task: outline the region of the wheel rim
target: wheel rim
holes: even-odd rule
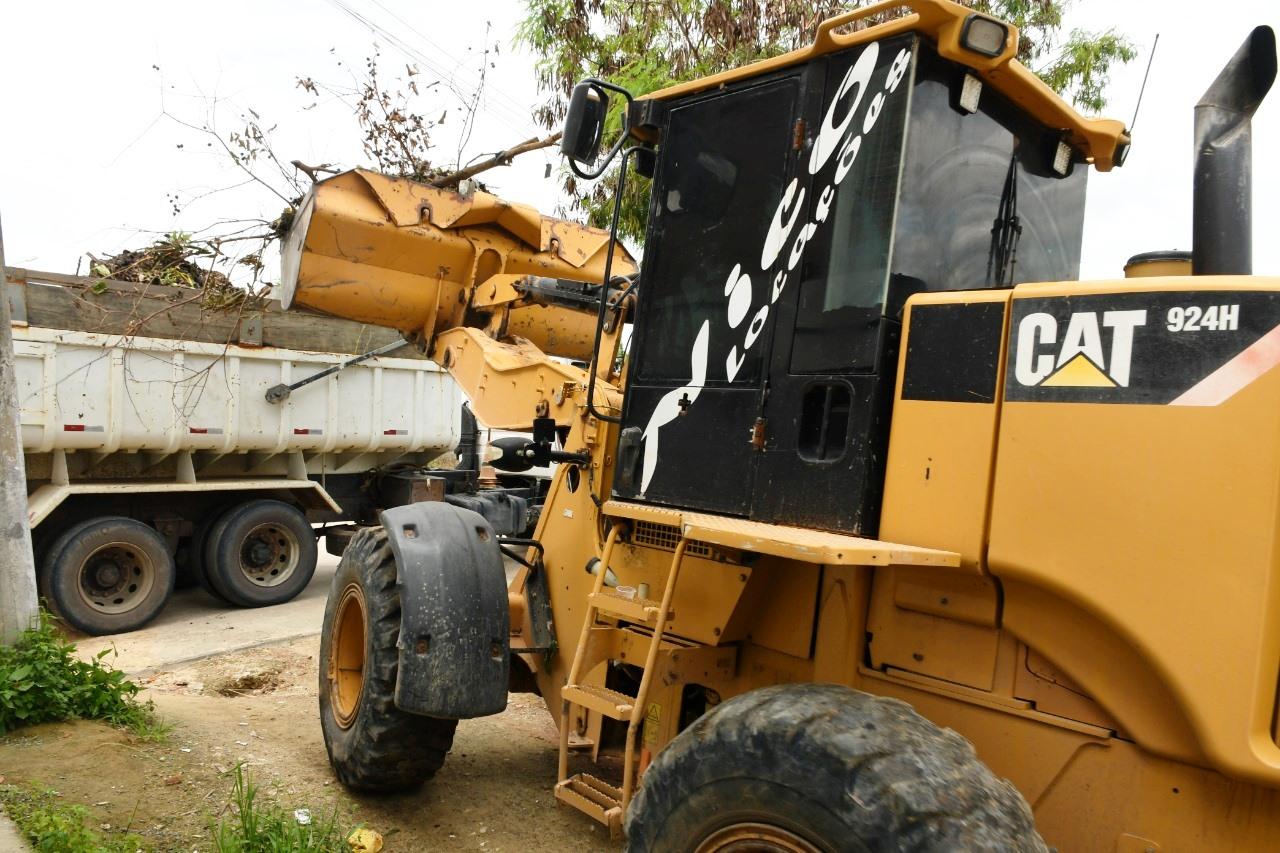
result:
[[[753,853],[757,851],[784,851],[788,853],[820,853],[819,849],[801,837],[781,827],[765,823],[741,822],[719,829],[702,841],[697,848],[696,853]]]
[[[90,553],[80,566],[77,588],[82,599],[92,609],[105,614],[120,614],[128,612],[139,606],[151,594],[158,573],[153,559],[141,548],[126,542],[113,542],[102,545]]]
[[[268,588],[280,585],[292,576],[300,561],[301,549],[297,536],[287,527],[281,524],[270,522],[255,526],[247,534],[241,544],[239,556],[240,570],[248,581],[258,587]]]
[[[362,691],[366,648],[365,636],[366,616],[365,600],[361,588],[353,583],[344,588],[336,610],[328,664],[331,704],[337,724],[345,730],[353,722],[358,710]]]

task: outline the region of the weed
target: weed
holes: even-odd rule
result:
[[[213,826],[213,839],[217,853],[347,853],[351,850],[346,842],[347,833],[339,827],[336,809],[326,818],[314,818],[309,810],[288,811],[275,804],[263,803],[259,798],[259,789],[238,764],[233,770],[233,784],[229,806],[231,813]],[[299,819],[305,811],[305,818]]]
[[[25,631],[13,646],[0,646],[0,736],[19,726],[77,718],[100,719],[125,728],[144,740],[159,741],[165,739],[170,727],[157,719],[152,702],[139,702],[136,697],[140,687],[104,659],[112,650],[102,650],[93,661],[82,661],[74,656],[75,645],[59,633],[51,616],[42,612],[39,627]]]
[[[35,786],[26,787],[7,784],[0,786],[0,803],[21,832],[31,843],[36,853],[133,853],[147,848],[142,839],[131,833],[120,835],[104,835],[85,826],[87,812],[84,807],[55,802],[56,792]]]

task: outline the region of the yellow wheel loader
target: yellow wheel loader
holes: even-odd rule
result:
[[[480,192],[452,192],[356,171],[318,183],[299,212],[284,254],[285,301],[398,328],[458,378],[483,423],[526,434],[500,443],[493,465],[504,472],[557,464],[536,532],[528,539],[485,497],[397,506],[353,538],[332,585],[323,633],[319,707],[332,767],[347,786],[381,791],[416,787],[442,766],[458,720],[501,712],[511,691],[541,694],[561,733],[555,799],[625,836],[630,850],[1280,850],[1280,750],[1276,731],[1280,644],[1280,279],[1250,276],[1250,118],[1276,76],[1275,35],[1257,28],[1197,105],[1193,252],[1135,255],[1122,280],[1077,281],[1087,173],[1121,166],[1131,141],[1121,122],[1082,118],[1017,61],[1015,28],[947,0],[893,0],[823,21],[808,48],[637,99],[607,81],[585,80],[572,96],[562,147],[575,171],[589,180],[614,162],[653,178],[647,237],[639,270],[611,233],[572,225]],[[605,114],[625,109],[622,137],[601,156]]]

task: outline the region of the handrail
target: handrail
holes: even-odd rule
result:
[[[612,280],[612,263],[617,240],[617,232],[623,198],[625,192],[628,158],[640,148],[633,146],[623,151],[619,167],[619,175],[616,188],[602,283],[600,289],[600,299],[591,362],[588,373],[588,386],[586,396],[587,412],[601,421],[612,423],[621,423],[621,416],[604,415],[595,408],[594,391],[599,368],[600,350],[607,311],[609,304],[609,286]],[[624,310],[620,299],[618,305],[619,310]]]

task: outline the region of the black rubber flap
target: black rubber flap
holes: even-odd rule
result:
[[[442,502],[424,502],[392,508],[381,513],[396,560],[402,608],[395,704],[405,711],[441,718],[469,718],[499,713],[506,708],[509,673],[509,617],[504,565],[496,534],[487,520],[478,513]]]

